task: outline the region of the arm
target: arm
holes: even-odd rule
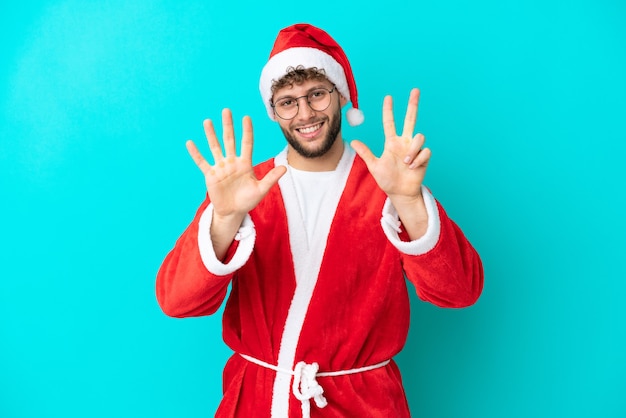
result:
[[[157,300],[163,312],[169,316],[178,317],[199,316],[213,314],[220,306],[226,294],[228,285],[233,276],[233,273],[220,276],[211,273],[206,267],[201,256],[198,238],[200,219],[210,203],[208,198],[200,207],[194,219],[177,241],[174,247],[166,257],[157,274],[156,287]]]
[[[274,167],[261,180],[257,179],[252,167],[252,125],[249,117],[243,118],[243,133],[240,156],[236,155],[232,115],[226,108],[222,114],[225,155],[210,120],[204,122],[205,131],[214,161],[213,167],[206,161],[192,141],[187,141],[187,148],[191,157],[205,176],[208,198],[199,209],[194,220],[177,242],[175,247],[167,256],[157,275],[157,298],[163,311],[170,316],[195,316],[211,314],[217,310],[225,296],[228,285],[235,271],[244,264],[251,252],[254,241],[254,229],[248,214],[286,171],[286,167]]]
[[[437,203],[438,216],[440,220],[440,234],[437,242],[433,249],[423,254],[402,254],[403,268],[407,277],[414,285],[419,297],[440,307],[457,308],[467,307],[475,303],[482,292],[484,277],[482,262],[478,254],[461,230],[447,215],[442,207]]]
[[[447,216],[422,185],[431,153],[428,148],[422,148],[426,138],[421,134],[413,135],[418,110],[419,90],[413,89],[410,95],[402,134],[397,136],[393,113],[392,97],[387,96],[383,103],[383,124],[385,135],[384,149],[380,158],[376,158],[365,144],[353,140],[352,146],[365,162],[370,172],[379,186],[388,196],[388,213],[383,215],[383,229],[392,243],[400,250],[404,269],[408,277],[415,285],[419,296],[439,306],[454,307],[466,306],[475,302],[482,290],[483,277],[482,266],[478,255],[459,229]]]
[[[404,271],[408,280],[413,283],[420,298],[441,307],[459,308],[469,306],[476,302],[482,291],[484,278],[482,264],[478,254],[459,228],[447,215],[443,208],[424,186],[423,193],[428,215],[428,225],[426,233],[417,240],[411,240],[404,226],[399,220],[397,212],[389,200],[385,204],[381,221],[384,232],[391,243],[399,250]]]

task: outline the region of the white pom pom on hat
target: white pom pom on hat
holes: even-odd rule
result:
[[[348,122],[351,126],[357,126],[363,123],[364,119],[364,115],[362,111],[361,110],[356,108],[351,108],[353,109],[349,109],[346,113],[346,117]]]
[[[360,125],[364,120],[363,112],[358,108],[357,90],[356,85],[350,64],[342,48],[324,31],[309,24],[296,24],[281,30],[278,35],[268,61],[262,71],[259,86],[261,94],[269,116],[272,120],[276,119],[271,105],[272,91],[271,92],[272,83],[286,75],[289,67],[295,68],[299,66],[306,68],[314,67],[324,70],[327,78],[336,86],[339,93],[352,103],[352,108],[347,111],[346,116],[348,123],[353,126]]]

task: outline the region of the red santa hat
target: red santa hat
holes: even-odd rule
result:
[[[261,94],[269,116],[272,120],[276,119],[271,105],[272,93],[271,89],[273,81],[277,81],[285,75],[289,67],[295,68],[299,66],[306,68],[316,67],[318,69],[323,69],[327,78],[335,85],[340,94],[351,102],[353,108],[347,111],[346,117],[349,124],[353,126],[360,125],[364,120],[364,115],[358,107],[357,90],[350,64],[342,48],[323,30],[308,24],[295,24],[280,31],[278,35],[268,61],[262,71],[259,86]]]

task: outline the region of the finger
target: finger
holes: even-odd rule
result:
[[[203,123],[204,128],[210,151],[211,151],[214,161],[215,162],[221,161],[223,158],[222,150],[218,139],[216,135],[213,123],[210,119],[206,119]]]
[[[406,155],[403,161],[406,164],[411,164],[420,151],[423,146],[425,142],[425,137],[421,133],[414,136],[410,144]]]
[[[407,111],[405,116],[404,125],[402,136],[406,138],[412,138],[417,118],[419,97],[420,93],[419,89],[415,88],[411,90],[407,107]]]
[[[417,156],[414,160],[409,166],[409,169],[413,169],[421,167],[426,167],[428,164],[432,154],[430,149],[428,148],[424,148],[419,152]]]
[[[287,169],[285,166],[277,166],[268,172],[259,182],[259,186],[263,195],[265,195],[279,180],[282,176],[286,173]]]
[[[236,157],[234,129],[232,115],[230,109],[223,109],[222,114],[223,140],[226,154],[225,153],[226,158],[232,157]]]
[[[382,118],[383,122],[383,126],[385,138],[393,138],[397,136],[394,119],[393,112],[393,102],[392,97],[388,95],[384,98],[383,105]]]
[[[194,162],[203,173],[207,172],[212,168],[200,152],[193,141],[189,140],[186,143],[186,147],[189,154]]]
[[[245,115],[242,121],[243,133],[241,145],[241,157],[245,159],[250,161],[252,160],[253,138],[253,130],[251,118]]]
[[[355,151],[364,161],[368,167],[376,162],[377,158],[366,145],[362,141],[354,140],[350,143],[352,147]]]

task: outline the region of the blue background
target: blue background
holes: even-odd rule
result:
[[[237,120],[249,113],[255,124],[255,162],[274,156],[284,145],[284,138],[266,115],[258,91],[258,77],[279,28],[304,20],[326,29],[346,49],[355,73],[366,123],[359,128],[344,127],[344,137],[362,139],[378,152],[383,144],[380,110],[384,94],[394,94],[400,118],[411,86],[423,89],[418,127],[434,152],[426,182],[480,252],[485,266],[486,287],[477,305],[463,310],[443,310],[413,299],[412,329],[405,349],[398,357],[413,415],[427,418],[490,417],[626,417],[626,270],[624,262],[626,224],[623,215],[626,91],[626,6],[619,0],[539,1],[406,1],[267,4],[259,1],[58,1],[3,2],[0,8],[0,237],[0,417],[211,417],[221,397],[221,371],[229,352],[221,341],[221,316],[180,320],[163,316],[154,297],[154,281],[157,268],[204,198],[204,181],[183,147],[188,138],[203,144],[202,118],[218,118],[222,107],[231,107]]]

